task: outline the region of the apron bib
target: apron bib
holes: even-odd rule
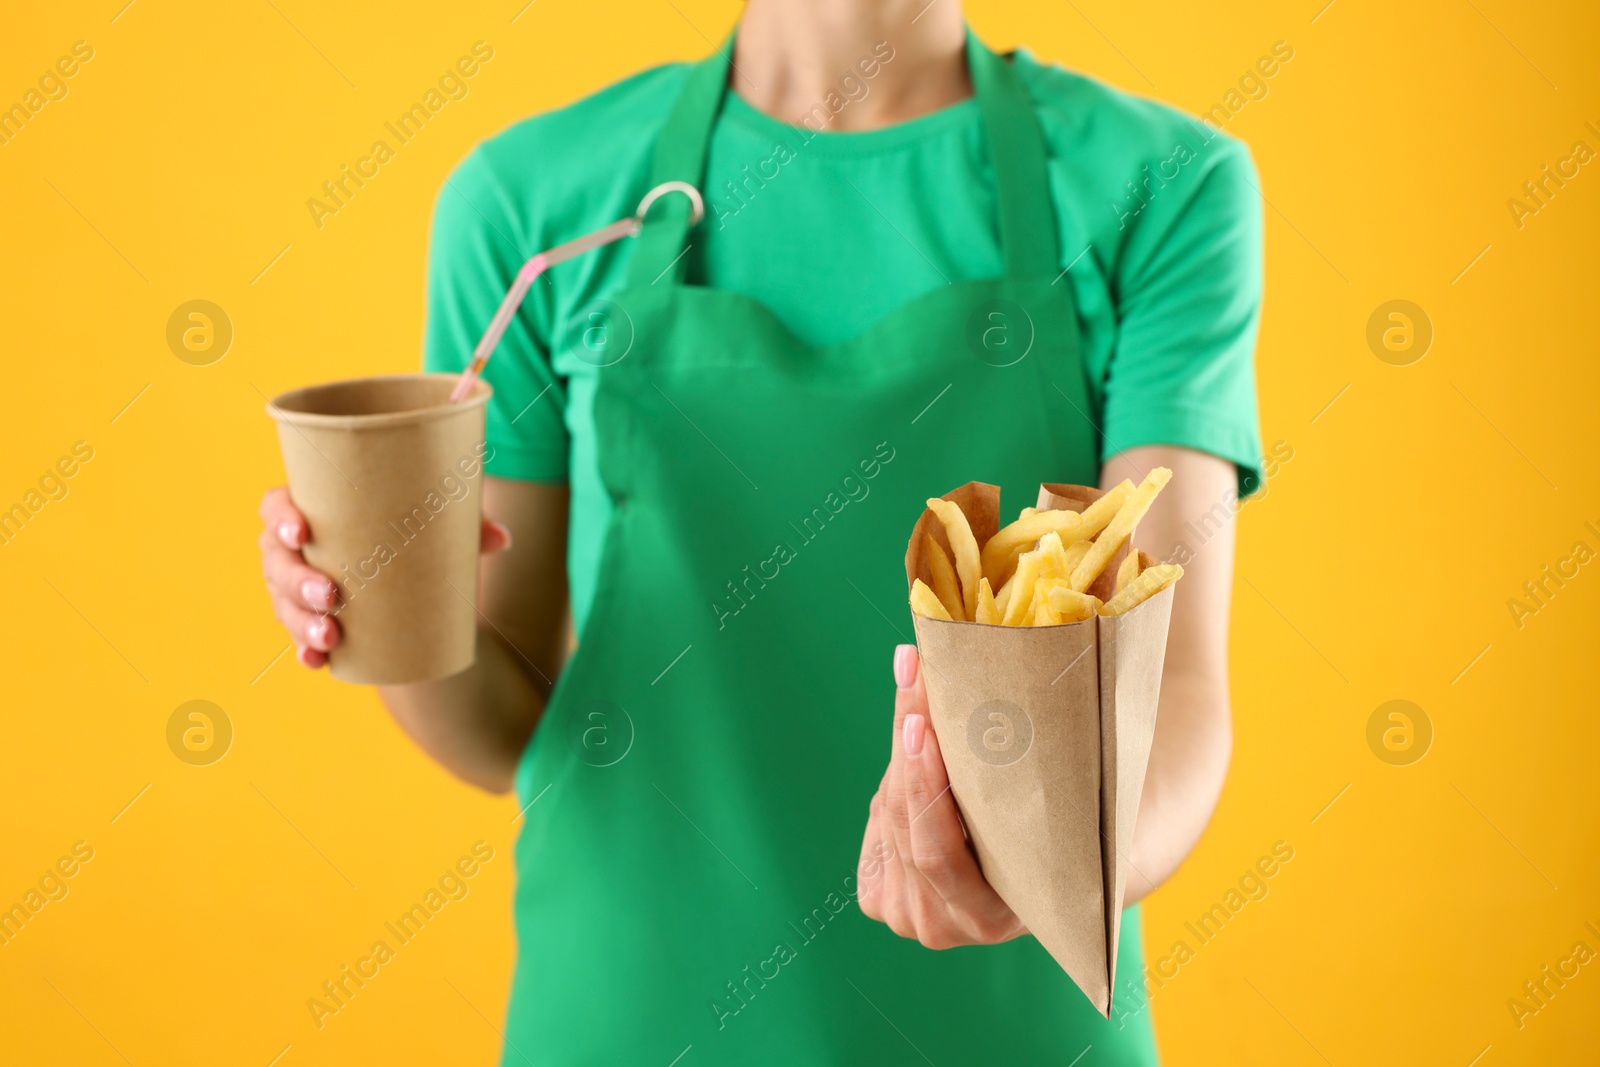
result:
[[[1147,1016],[1121,1029],[1101,1018],[1033,939],[936,954],[863,917],[852,896],[866,809],[891,752],[893,645],[913,641],[902,564],[906,536],[928,498],[974,479],[1002,485],[1009,512],[1031,503],[1041,481],[1095,483],[1099,450],[1069,285],[1053,283],[1061,270],[1042,139],[1027,93],[1008,65],[969,35],[968,60],[991,145],[1006,277],[957,283],[914,299],[858,338],[818,348],[801,342],[760,302],[684,282],[689,206],[678,196],[658,203],[637,240],[625,290],[613,295],[611,363],[600,370],[595,402],[599,472],[613,505],[591,612],[516,777],[526,819],[517,848],[519,953],[507,1023],[505,1064],[598,1064],[787,1064],[924,1063],[912,1043],[941,1063],[1067,1063],[1092,1043],[1088,1064],[1154,1062]],[[660,138],[650,184],[679,179],[702,188],[709,137],[726,90],[730,42],[692,70]],[[1141,959],[1136,913],[1124,923],[1123,958]]]

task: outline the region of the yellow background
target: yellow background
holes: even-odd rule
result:
[[[101,2],[8,11],[0,38],[0,104],[18,100],[75,40],[89,41],[94,57],[0,154],[0,295],[8,386],[0,396],[0,507],[19,500],[80,439],[95,456],[0,554],[5,695],[0,750],[0,904],[10,905],[80,839],[96,854],[0,955],[0,1063],[214,1064],[491,1063],[512,957],[509,903],[515,804],[458,786],[401,738],[371,693],[298,669],[269,613],[258,574],[256,501],[282,474],[263,396],[317,379],[409,369],[418,364],[426,227],[434,191],[473,143],[526,115],[575,99],[647,65],[702,55],[738,15],[727,0],[407,4]],[[1593,1061],[1600,1032],[1600,963],[1591,962],[1519,1029],[1505,1002],[1582,940],[1600,951],[1595,771],[1600,563],[1586,566],[1519,630],[1505,602],[1581,539],[1600,550],[1594,422],[1600,162],[1590,164],[1519,230],[1505,202],[1581,139],[1600,146],[1600,20],[1582,6],[1458,0],[1397,8],[1372,2],[1086,3],[970,6],[979,33],[1196,113],[1210,109],[1280,39],[1296,53],[1226,128],[1253,146],[1266,198],[1268,286],[1259,357],[1263,438],[1293,447],[1262,500],[1243,509],[1233,642],[1236,759],[1217,819],[1185,869],[1147,905],[1149,959],[1159,958],[1280,839],[1295,856],[1151,1001],[1168,1063],[1536,1065]],[[452,904],[320,1032],[304,1004],[480,838],[496,849],[463,902]],[[480,38],[496,49],[464,101],[452,103],[319,232],[304,204]],[[164,340],[169,314],[197,297],[224,307],[237,333],[225,359],[197,368],[176,359]],[[215,701],[235,726],[232,750],[212,767],[185,766],[166,746],[167,718],[190,699]],[[1381,363],[1365,342],[1368,316],[1391,298],[1419,304],[1436,329],[1431,351],[1411,367]],[[1386,766],[1366,744],[1368,716],[1388,699],[1415,701],[1435,730],[1431,750],[1412,766]]]

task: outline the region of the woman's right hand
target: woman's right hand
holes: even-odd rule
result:
[[[308,566],[301,551],[312,535],[304,516],[294,507],[285,486],[268,489],[259,508],[265,527],[259,539],[264,574],[276,617],[288,631],[296,647],[297,658],[306,668],[320,668],[327,663],[328,653],[340,640],[340,628],[331,612],[338,604],[337,588],[329,576]],[[511,547],[511,534],[507,528],[486,517],[482,524],[481,551],[489,554]]]
[[[954,799],[938,739],[932,727],[925,683],[916,645],[898,645],[892,661],[896,687],[893,739],[888,769],[870,803],[858,869],[858,902],[865,916],[887,924],[895,933],[934,949],[1005,942],[1027,932],[1021,921],[984,877]]]

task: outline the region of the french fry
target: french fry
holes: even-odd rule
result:
[[[1000,590],[995,596],[996,607],[1003,619],[1011,597],[1015,590],[1016,586],[1015,576],[1005,582]],[[982,580],[986,582],[987,578]]]
[[[1022,553],[1036,547],[1036,541],[1026,541],[1003,551],[992,552],[985,546],[984,576],[1002,588],[1009,582],[1011,575],[1015,573],[1016,567]]]
[[[1035,604],[1030,625],[1036,627],[1057,625],[1061,623],[1062,619],[1052,608],[1048,600],[1036,598]]]
[[[1077,591],[1086,591],[1100,575],[1112,556],[1129,538],[1133,529],[1148,510],[1156,496],[1171,477],[1170,469],[1158,467],[1149,472],[1140,485],[1129,494],[1072,574],[1071,585]]]
[[[1082,621],[1095,615],[1101,601],[1091,595],[1072,590],[1068,578],[1038,578],[1034,588],[1034,606],[1030,611],[1030,618],[1037,612],[1040,604],[1048,604],[1053,618],[1057,619],[1057,624]]]
[[[1060,621],[1068,623],[1082,621],[1093,617],[1101,606],[1101,602],[1094,596],[1071,589],[1065,580],[1053,583],[1046,592],[1044,597]]]
[[[1024,519],[1037,513],[1038,509],[1032,507],[1022,508],[1019,514],[1019,519]]]
[[[1041,562],[1045,549],[1035,549],[1024,552],[1019,559],[1015,573],[1002,593],[1010,593],[1002,618],[1002,625],[1013,626],[1026,625],[1031,618],[1034,585],[1038,577]]]
[[[938,498],[929,498],[926,503],[944,527],[954,555],[954,566],[961,583],[963,610],[960,617],[966,621],[975,618],[978,592],[978,582],[982,574],[980,551],[965,514],[956,503]]]
[[[924,532],[924,553],[929,565],[933,591],[952,618],[959,616],[964,617],[963,601],[957,582],[957,577],[949,558],[932,534]]]
[[[1065,540],[1078,538],[1082,522],[1081,514],[1068,510],[1054,510],[1025,515],[992,536],[982,550],[982,568],[984,576],[989,578],[991,585],[1003,584],[1014,571],[1021,554],[1047,535],[1054,533]]]
[[[981,578],[979,584],[979,594],[977,608],[975,615],[975,621],[979,623],[998,625],[1001,621],[1001,615],[987,578]]]
[[[910,595],[910,606],[913,613],[924,617],[946,621],[955,621],[934,592],[918,578],[914,581]]]
[[[1020,605],[1020,621],[1017,625],[1040,625],[1034,621],[1038,605],[1043,599],[1042,591],[1047,582],[1066,579],[1071,572],[1070,564],[1058,533],[1050,532],[1040,539],[1035,549],[1030,551],[1036,560],[1032,573],[1036,585],[1031,589],[1018,589],[1017,596],[1026,592],[1030,599],[1028,603]]]
[[[1042,539],[1034,551],[1038,557],[1037,569],[1034,574],[1035,584],[1031,594],[1034,605],[1044,599],[1049,589],[1057,584],[1066,585],[1075,568],[1092,546],[1091,541],[1079,541],[1066,548],[1061,548],[1059,537],[1053,533]],[[1031,619],[1033,608],[1029,607],[1023,616]]]
[[[1117,616],[1125,613],[1175,583],[1183,574],[1182,566],[1174,564],[1159,564],[1144,570],[1099,609],[1099,614],[1103,616]]]
[[[1092,547],[1093,542],[1088,540],[1080,540],[1068,546],[1065,551],[1065,570],[1061,577],[1069,578],[1077,566]]]
[[[1038,580],[1070,577],[1072,571],[1065,548],[1059,533],[1051,532],[1042,537],[1035,548],[1040,554]]]
[[[1135,488],[1131,480],[1125,479],[1083,510],[1081,514],[1082,524],[1075,536],[1082,539],[1092,539],[1104,529],[1124,504],[1129,495]]]
[[[1120,593],[1140,572],[1140,564],[1138,552],[1130,548],[1130,550],[1118,569],[1115,582],[1115,591]]]

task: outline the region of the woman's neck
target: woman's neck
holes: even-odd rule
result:
[[[733,54],[732,89],[759,111],[788,122],[816,124],[816,115],[826,113],[830,130],[867,130],[903,122],[946,107],[973,95],[964,55],[965,31],[958,0],[770,0],[748,0]]]

